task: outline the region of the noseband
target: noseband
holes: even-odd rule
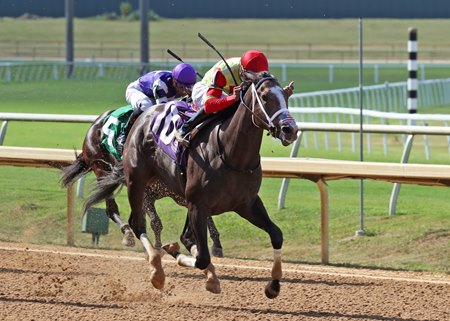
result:
[[[274,119],[281,114],[288,111],[287,107],[282,108],[277,111],[271,116],[269,116],[263,106],[263,104],[256,90],[266,81],[276,79],[273,77],[265,77],[261,79],[256,83],[256,86],[253,82],[250,88],[252,92],[252,104],[251,109],[244,101],[243,92],[241,92],[241,101],[244,106],[252,113],[252,122],[257,128],[261,128],[255,123],[255,118],[257,118],[265,125],[264,127],[268,130],[271,135],[275,137],[277,133],[276,127],[273,122]],[[265,120],[258,116],[255,112],[255,106],[259,106],[266,119]]]

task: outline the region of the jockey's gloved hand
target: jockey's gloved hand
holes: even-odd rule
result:
[[[233,94],[235,97],[235,99],[236,101],[240,101],[241,86],[235,86],[233,89]]]

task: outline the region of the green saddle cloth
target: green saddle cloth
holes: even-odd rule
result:
[[[128,105],[123,107],[118,108],[105,118],[102,128],[102,132],[103,136],[102,143],[109,152],[114,155],[117,159],[121,160],[122,156],[117,150],[117,138],[122,132],[125,126],[133,111],[132,105]]]

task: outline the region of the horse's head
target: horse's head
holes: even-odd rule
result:
[[[276,79],[265,71],[244,82],[243,89],[245,93],[241,99],[245,106],[251,110],[253,115],[252,119],[255,126],[265,129],[274,137],[280,139],[283,145],[287,146],[292,143],[297,139],[298,127],[294,119],[289,112],[287,103],[288,99],[287,95]]]

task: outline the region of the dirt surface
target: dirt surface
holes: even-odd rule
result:
[[[163,264],[167,276],[164,290],[153,289],[150,282],[150,267],[141,252],[92,250],[13,243],[0,243],[0,320],[184,320],[355,320],[407,321],[424,320],[450,320],[450,276],[374,270],[353,269],[295,264],[283,264],[284,275],[279,298],[271,300],[264,296],[264,287],[270,278],[271,262],[249,261],[213,258],[222,288],[221,294],[211,294],[204,289],[205,277],[200,271],[177,266],[172,258],[164,255]]]

